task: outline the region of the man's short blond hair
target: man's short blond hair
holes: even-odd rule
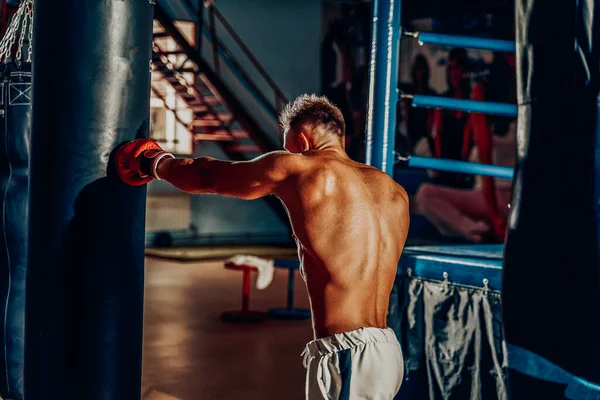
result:
[[[306,94],[300,96],[292,102],[287,105],[280,115],[279,120],[281,127],[284,132],[293,127],[302,124],[307,124],[313,129],[319,128],[321,130],[342,137],[345,135],[345,122],[342,114],[339,108],[334,105],[329,99],[324,96],[318,96],[314,94]]]

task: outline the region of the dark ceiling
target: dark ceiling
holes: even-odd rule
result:
[[[423,18],[432,17],[436,18],[453,17],[467,17],[480,14],[494,14],[499,13],[511,15],[514,4],[514,0],[406,0],[402,2],[402,15],[403,21],[419,18]],[[199,0],[156,0],[173,19],[190,21],[195,19],[194,10],[198,8]],[[323,0],[327,3],[351,4],[366,3],[363,0]],[[248,6],[252,5],[253,0],[248,0]],[[214,1],[218,8],[219,0]]]

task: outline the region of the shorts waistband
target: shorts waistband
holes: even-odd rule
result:
[[[328,354],[337,352],[370,343],[398,343],[396,336],[391,328],[381,329],[382,328],[365,327],[350,331],[339,333],[312,341],[307,344],[303,354],[311,357],[322,356]]]

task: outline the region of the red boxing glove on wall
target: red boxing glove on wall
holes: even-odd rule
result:
[[[125,183],[134,186],[140,186],[146,184],[155,178],[160,179],[156,173],[156,168],[160,160],[166,157],[175,158],[172,154],[165,152],[154,140],[146,139],[138,139],[133,141],[125,143],[117,149],[114,160],[117,173],[121,180]]]

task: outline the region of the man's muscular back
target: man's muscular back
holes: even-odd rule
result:
[[[396,274],[397,264],[406,239],[409,222],[408,202],[406,192],[388,176],[375,168],[354,162],[345,155],[335,151],[320,150],[307,152],[300,156],[293,156],[291,168],[297,172],[279,186],[276,194],[286,206],[298,244],[299,255],[310,298],[316,337],[322,337],[362,327],[374,327],[385,328],[389,297]]]

